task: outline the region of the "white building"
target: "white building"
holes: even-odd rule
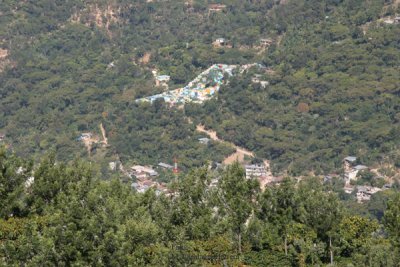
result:
[[[248,179],[254,178],[265,177],[267,176],[267,171],[264,165],[245,165],[246,177]]]
[[[364,170],[368,169],[368,167],[364,165],[358,165],[354,166],[357,160],[357,158],[353,156],[349,156],[345,158],[344,157],[343,163],[344,161],[344,179],[346,184],[350,184],[350,181],[355,180],[357,180],[357,176],[358,172]]]

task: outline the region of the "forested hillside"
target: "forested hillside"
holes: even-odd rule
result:
[[[191,127],[184,118],[178,129],[189,129],[177,135],[170,131],[164,140],[172,144],[180,142],[180,146],[172,146],[167,150],[154,146],[154,138],[159,138],[157,127],[163,127],[159,120],[151,121],[155,116],[147,116],[145,128],[126,116],[132,112],[141,113],[144,107],[132,107],[135,98],[161,91],[153,83],[150,69],[155,68],[172,76],[172,86],[186,83],[201,70],[214,63],[239,63],[262,62],[274,71],[265,77],[271,85],[262,89],[251,86],[249,74],[234,81],[221,92],[216,104],[207,103],[190,115],[216,130],[223,137],[257,152],[258,156],[273,159],[277,170],[288,167],[296,175],[301,169],[328,170],[336,167],[341,155],[348,153],[358,154],[371,162],[397,149],[398,101],[398,69],[399,27],[375,23],[379,17],[395,14],[395,5],[389,6],[390,2],[303,1],[283,2],[265,1],[249,4],[230,1],[221,12],[211,12],[208,3],[200,1],[184,3],[176,1],[147,3],[118,1],[92,2],[73,1],[56,3],[47,1],[26,2],[8,1],[1,3],[1,30],[3,37],[1,45],[7,56],[2,58],[1,87],[1,131],[7,135],[7,140],[20,155],[33,155],[54,147],[64,159],[86,154],[84,147],[74,139],[82,132],[96,130],[99,122],[106,122],[109,131],[119,133],[113,140],[107,156],[118,154],[140,160],[145,153],[151,159],[169,158],[178,151],[189,151],[197,139],[188,139]],[[212,48],[211,42],[217,37],[224,37],[231,44],[231,48]],[[259,38],[270,38],[275,41],[269,49],[259,49]],[[201,161],[193,163],[186,159],[188,166],[201,165],[207,158],[200,152]],[[364,35],[362,29],[367,22],[369,26]],[[305,111],[297,111],[300,104],[305,107]],[[134,133],[137,138],[126,138]],[[221,157],[227,153],[215,152]]]
[[[41,0],[29,1],[0,0],[0,266],[300,266],[400,266],[400,232],[400,3],[396,0],[260,0],[255,1],[157,0]],[[148,103],[137,102],[141,98],[184,87],[213,64],[240,65],[232,76],[225,73],[218,93],[201,103],[171,104],[161,99]],[[266,177],[256,178],[247,174],[249,166],[257,170],[264,168]],[[240,149],[243,159],[229,165]],[[216,84],[206,79],[199,82],[205,88]],[[148,169],[150,178],[134,168]],[[353,164],[346,170],[346,155]]]
[[[0,133],[6,136],[4,143],[20,155],[36,156],[53,149],[61,160],[70,160],[77,156],[87,156],[103,165],[110,160],[121,157],[130,161],[153,163],[180,155],[184,167],[201,166],[210,160],[219,162],[232,151],[221,145],[205,148],[198,146],[197,139],[201,136],[190,122],[201,123],[217,131],[220,137],[253,151],[261,158],[272,160],[273,171],[297,175],[311,171],[317,174],[337,170],[344,155],[355,154],[368,164],[385,163],[399,166],[399,67],[400,27],[397,23],[388,24],[383,20],[394,17],[399,11],[398,1],[373,0],[279,1],[273,0],[251,1],[223,1],[218,5],[210,1],[80,1],[10,1],[0,2]],[[256,63],[264,64],[268,70],[262,73],[246,72],[230,81],[221,91],[217,98],[202,105],[186,106],[184,110],[169,107],[161,102],[157,108],[136,104],[134,99],[162,92],[165,88],[155,86],[152,70],[171,76],[169,87],[176,88],[185,84],[213,63],[234,64]],[[83,132],[99,133],[98,124],[103,123],[110,138],[109,148],[93,146],[88,150],[76,139]],[[268,81],[268,87],[252,83],[253,73]],[[213,42],[218,38],[224,38],[226,45],[217,47]]]
[[[42,158],[40,164],[33,167],[32,163],[0,150],[0,266],[217,266],[324,266],[331,262],[338,266],[399,266],[399,215],[400,195],[392,191],[384,216],[379,219],[363,217],[344,207],[330,186],[312,178],[305,179],[298,184],[293,180],[285,179],[280,186],[272,186],[261,192],[257,181],[246,179],[244,171],[237,163],[220,172],[210,172],[204,169],[196,169],[185,175],[180,176],[170,187],[170,194],[157,195],[153,189],[139,194],[117,179],[105,181],[88,164],[76,161],[70,164],[55,162],[54,155]]]

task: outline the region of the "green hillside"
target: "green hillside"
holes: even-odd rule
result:
[[[400,258],[400,0],[187,0],[1,0],[0,5],[0,266],[275,266],[279,267],[346,266],[397,267]],[[174,101],[160,98],[150,102],[148,96],[174,94]]]
[[[286,171],[295,175],[310,171],[318,174],[336,170],[343,156],[350,154],[358,156],[366,163],[384,162],[398,165],[399,125],[399,25],[383,23],[383,19],[395,16],[398,6],[390,1],[271,1],[227,1],[216,7],[214,2],[202,1],[9,1],[1,2],[0,45],[4,55],[0,60],[0,132],[6,135],[6,142],[18,155],[33,156],[55,149],[62,160],[70,160],[78,156],[89,156],[98,163],[120,157],[130,161],[156,163],[160,160],[168,161],[179,154],[184,167],[201,166],[209,160],[220,161],[232,151],[227,147],[210,147],[202,150],[197,141],[201,136],[189,122],[186,116],[217,131],[222,138],[253,151],[260,157],[272,160],[274,172]],[[136,104],[135,99],[164,91],[164,87],[156,87],[152,73],[154,69],[171,76],[170,89],[183,86],[212,64],[246,64],[255,62],[264,64],[269,71],[258,73],[270,85],[263,87],[251,82],[254,72],[250,71],[229,81],[216,99],[199,106],[187,105],[183,112],[159,103],[160,108]],[[89,152],[77,139],[82,132],[90,132],[100,136],[99,123],[104,123],[110,141],[109,148],[93,146]],[[218,38],[225,38],[226,46],[216,48],[213,42]],[[267,39],[270,47],[261,46],[260,41]]]

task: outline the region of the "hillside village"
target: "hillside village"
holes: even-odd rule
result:
[[[321,177],[325,183],[330,183],[335,178],[343,181],[344,185],[343,189],[346,194],[355,194],[356,200],[360,203],[370,200],[372,195],[378,192],[386,190],[391,188],[393,183],[390,179],[384,179],[385,183],[380,186],[361,185],[356,182],[360,181],[360,173],[369,170],[367,166],[356,164],[358,158],[350,156],[343,159],[344,172],[341,174],[332,174]],[[168,196],[175,195],[174,191],[170,188],[168,183],[158,181],[161,172],[167,172],[179,179],[179,171],[177,162],[173,165],[161,162],[155,166],[133,165],[124,171],[125,175],[131,179],[131,187],[137,191],[142,193],[152,188],[158,194],[164,193]],[[255,164],[251,164],[246,161],[240,161],[241,164],[245,171],[246,179],[256,179],[260,184],[262,190],[269,186],[280,184],[283,180],[284,176],[273,176],[266,162]],[[210,185],[212,187],[216,185],[219,179],[218,172],[219,169],[223,169],[228,165],[217,163],[214,167],[208,166],[208,170],[215,171],[213,180]],[[114,171],[116,170],[116,166],[113,162],[109,167]],[[302,176],[296,179],[301,180]]]
[[[262,65],[254,63],[241,66],[235,65],[217,64],[213,65],[198,75],[195,79],[188,83],[185,87],[142,98],[136,100],[136,102],[147,102],[152,103],[160,98],[172,106],[177,105],[183,105],[190,102],[201,103],[214,97],[219,90],[221,85],[225,83],[224,78],[226,74],[229,77],[243,73],[253,67],[259,71],[252,77],[251,82],[255,84],[259,84],[264,88],[269,85],[268,81],[262,79],[263,77],[262,73],[269,73],[273,71]],[[198,142],[203,145],[208,146],[210,142],[221,142],[226,143],[235,148],[236,152],[229,156],[222,162],[215,162],[215,170],[217,170],[231,164],[235,161],[239,161],[244,169],[247,179],[258,179],[262,191],[268,186],[280,183],[286,175],[274,176],[271,171],[268,160],[264,160],[262,163],[252,164],[250,160],[256,156],[252,152],[225,141],[218,138],[215,132],[205,129],[201,124],[196,127],[198,132],[205,133],[208,137],[199,138]],[[179,168],[176,161],[173,165],[161,162],[157,166],[139,165],[134,165],[126,169],[123,166],[121,162],[109,162],[109,167],[111,171],[115,171],[119,170],[127,177],[131,180],[131,187],[139,192],[144,192],[151,188],[155,189],[157,194],[164,193],[168,195],[175,194],[168,186],[169,183],[158,181],[161,172],[165,172],[173,174],[178,177]],[[369,185],[359,184],[360,174],[371,169],[367,166],[360,164],[356,157],[350,156],[343,159],[343,173],[339,174],[332,174],[321,176],[325,183],[329,183],[335,178],[342,180],[344,183],[343,191],[348,194],[355,194],[356,198],[359,203],[370,200],[371,196],[376,193],[391,188],[393,181],[386,177],[385,182],[380,187]],[[103,125],[99,125],[103,136],[102,142],[99,136],[91,133],[82,133],[77,140],[83,142],[89,152],[93,144],[98,144],[107,145],[107,140]],[[160,76],[157,69],[152,71],[156,87],[164,87],[167,91],[169,87],[170,76],[164,74]],[[226,39],[220,38],[215,41],[215,45],[222,46],[226,45]],[[214,178],[212,185],[218,183],[218,178]],[[266,39],[264,45],[269,46],[270,40]],[[376,177],[381,177],[380,173],[375,170]],[[209,168],[211,171],[212,167],[210,164]],[[296,179],[301,180],[302,176]]]
[[[188,102],[201,103],[213,97],[219,90],[224,81],[224,75],[232,76],[236,73],[242,73],[252,67],[257,67],[262,69],[266,69],[263,65],[254,63],[255,64],[248,64],[241,66],[235,65],[217,64],[213,65],[198,75],[195,79],[188,83],[185,87],[142,98],[136,100],[136,102],[149,102],[151,103],[158,99],[162,99],[171,105],[178,105],[188,103]],[[166,75],[157,75],[157,71],[154,69],[153,74],[155,78],[156,86],[164,86],[168,89],[168,81],[170,80],[170,76]],[[265,86],[266,82],[257,80],[255,81],[261,83]]]

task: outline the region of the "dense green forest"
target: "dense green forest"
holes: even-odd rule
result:
[[[274,173],[285,171],[292,175],[310,173],[320,174],[338,170],[343,156],[356,155],[366,164],[381,164],[400,165],[399,146],[399,96],[400,26],[396,24],[384,24],[382,20],[400,13],[397,1],[379,0],[315,0],[285,1],[270,0],[252,1],[218,1],[225,6],[219,11],[211,11],[211,1],[128,1],[124,0],[22,1],[7,0],[0,3],[0,134],[6,134],[4,143],[19,155],[36,158],[50,150],[56,150],[58,159],[68,161],[76,157],[87,157],[103,166],[109,161],[119,158],[132,162],[153,164],[179,156],[183,167],[203,166],[208,161],[219,162],[233,151],[229,147],[214,143],[208,147],[201,147],[196,140],[203,135],[196,132],[194,123],[201,123],[216,131],[220,137],[255,152],[258,157],[271,160]],[[256,62],[266,65],[268,72],[249,71],[232,79],[222,89],[217,98],[201,105],[187,105],[184,109],[170,108],[162,101],[154,107],[136,104],[134,99],[161,92],[164,88],[155,86],[151,70],[156,69],[171,76],[170,89],[184,85],[213,63],[244,64]],[[110,142],[107,150],[95,145],[90,152],[76,138],[83,132],[99,133],[99,123],[104,123]],[[270,83],[266,88],[251,82],[254,73]],[[213,40],[223,37],[230,44],[225,47],[213,47]],[[273,43],[267,48],[260,46],[260,40],[268,37]]]
[[[37,165],[8,153],[3,148],[0,152],[0,266],[244,266],[327,266],[332,261],[337,266],[397,266],[400,259],[399,238],[400,195],[393,190],[381,211],[383,216],[370,218],[358,215],[344,206],[330,184],[322,184],[319,179],[310,177],[300,182],[287,178],[278,186],[272,186],[261,192],[257,181],[245,178],[244,170],[236,163],[224,170],[210,172],[203,168],[192,170],[189,174],[182,175],[170,185],[170,193],[157,195],[153,189],[139,194],[118,179],[106,180],[86,162],[76,161],[66,164],[56,161],[54,155],[44,156]]]

